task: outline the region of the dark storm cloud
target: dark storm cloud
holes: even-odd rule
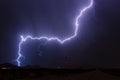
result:
[[[31,64],[30,62],[44,66],[54,66],[58,65],[67,66],[82,66],[86,65],[99,66],[107,66],[120,65],[119,62],[120,53],[119,48],[120,50],[119,43],[120,45],[119,38],[119,34],[120,34],[119,30],[120,22],[119,24],[120,18],[120,11],[119,9],[120,5],[120,1],[116,0],[94,0],[94,8],[91,9],[84,17],[81,25],[79,30],[78,37],[67,43],[63,46],[58,43],[54,42],[44,44],[40,48],[40,52],[36,52],[36,49],[42,44],[39,42],[34,42],[28,43],[30,47],[25,46],[27,43],[24,45],[25,49],[23,51],[27,57],[26,56],[26,60],[29,60],[23,64],[27,63]],[[9,62],[16,63],[11,61],[16,58],[17,54],[17,51],[19,39],[19,35],[22,34],[24,35],[31,34],[34,36],[43,35],[50,35],[59,36],[63,38],[66,36],[70,35],[73,30],[73,22],[75,17],[78,13],[79,9],[89,2],[89,0],[36,0],[1,0],[0,3],[0,57],[0,63]],[[41,53],[42,56],[39,57],[37,53]],[[31,57],[32,59],[28,58]]]

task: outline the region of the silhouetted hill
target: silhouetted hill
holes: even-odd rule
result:
[[[9,63],[3,63],[5,64],[0,64],[0,68],[3,69],[10,69],[19,68],[17,66]]]
[[[15,65],[8,63],[4,63],[6,64],[1,64],[0,67],[1,68],[0,71],[0,80],[120,80],[120,69],[118,68],[88,68],[90,69],[84,68],[65,68],[61,67],[57,68],[42,68],[39,66],[32,66],[18,67]]]

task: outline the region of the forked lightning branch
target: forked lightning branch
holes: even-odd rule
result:
[[[90,0],[90,1],[89,5],[80,10],[79,14],[76,16],[74,25],[76,26],[74,26],[75,28],[75,29],[73,33],[74,33],[74,34],[70,36],[65,38],[66,39],[61,39],[58,37],[50,37],[46,36],[36,37],[29,36],[31,35],[25,36],[21,35],[21,37],[20,35],[21,39],[18,46],[18,56],[16,60],[17,61],[17,65],[20,66],[21,66],[21,61],[20,60],[22,56],[22,52],[21,54],[22,50],[23,47],[22,46],[28,39],[35,40],[40,40],[44,39],[48,41],[56,41],[62,44],[64,44],[66,42],[71,40],[77,36],[79,25],[79,21],[84,14],[86,11],[87,13],[87,10],[91,8],[93,5],[93,0]]]

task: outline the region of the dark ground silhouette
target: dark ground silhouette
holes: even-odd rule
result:
[[[34,66],[18,67],[17,66],[7,63],[5,64],[1,64],[0,67],[1,68],[0,71],[0,80],[120,80],[120,69],[118,68],[108,68],[110,69],[104,68],[105,69],[101,68],[95,68],[91,69],[93,68],[88,69],[78,68],[74,69],[76,68],[70,68],[72,69],[68,68],[42,68],[38,66]]]

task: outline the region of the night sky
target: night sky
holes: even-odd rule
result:
[[[120,30],[120,1],[118,0],[94,0],[94,6],[90,9],[87,12],[82,18],[82,20],[80,20],[80,24],[78,33],[77,37],[68,42],[63,45],[55,41],[49,42],[45,40],[38,41],[34,41],[28,40],[22,47],[22,54],[25,56],[21,58],[22,66],[31,65],[39,65],[43,67],[59,67],[57,66],[66,67],[81,67],[79,66],[86,67],[120,67]],[[56,36],[63,39],[69,36],[73,33],[74,29],[74,22],[75,18],[79,13],[80,9],[89,4],[90,0],[0,0],[0,64],[5,63],[12,63],[17,65],[16,59],[18,55],[17,54],[18,46],[20,39],[20,35],[24,35],[41,36],[43,35],[48,36]]]

